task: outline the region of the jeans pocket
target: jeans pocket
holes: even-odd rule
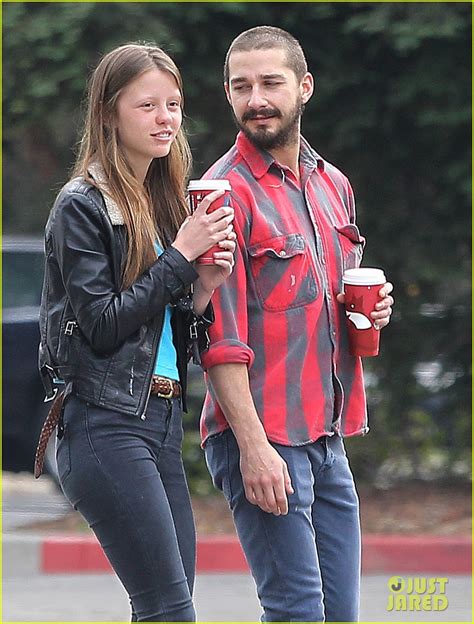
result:
[[[221,491],[222,491],[228,503],[231,504],[232,492],[230,476],[228,437],[227,430],[210,438],[211,442],[207,441],[205,447],[205,453],[206,463],[212,479],[214,486]]]
[[[56,458],[59,478],[61,485],[69,475],[71,471],[70,437],[70,433],[67,425],[65,425],[62,439],[57,439],[56,446]]]

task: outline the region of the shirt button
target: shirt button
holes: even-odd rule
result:
[[[327,293],[327,298],[329,301],[333,298],[332,297],[330,293]]]
[[[285,250],[281,250],[279,254],[281,257],[285,257],[287,255]]]

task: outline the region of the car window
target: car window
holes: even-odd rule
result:
[[[3,250],[2,257],[3,264],[2,269],[3,274],[2,281],[3,308],[17,308],[25,306],[40,306],[43,275],[44,271],[44,253],[37,251],[7,251]]]

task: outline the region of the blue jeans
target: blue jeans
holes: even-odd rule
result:
[[[259,598],[264,612],[263,621],[314,621],[349,622],[358,621],[360,581],[360,528],[358,498],[342,440],[339,436],[325,437],[312,444],[296,447],[273,445],[287,463],[295,493],[289,496],[289,513],[284,516],[275,516],[248,502],[245,496],[239,465],[240,454],[236,440],[230,429],[207,440],[205,448],[207,464],[216,487],[222,490],[230,505],[237,531],[255,581]]]
[[[64,493],[73,506],[81,513],[95,533],[112,566],[129,594],[132,608],[132,621],[195,621],[192,597],[195,569],[195,532],[191,505],[181,457],[182,431],[182,414],[180,400],[150,397],[145,420],[98,407],[71,396],[66,403],[64,413],[64,436],[57,444],[58,471]]]

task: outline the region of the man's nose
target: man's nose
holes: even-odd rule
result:
[[[254,109],[258,109],[267,105],[267,101],[262,91],[257,87],[252,88],[252,89],[248,103],[248,107]]]

